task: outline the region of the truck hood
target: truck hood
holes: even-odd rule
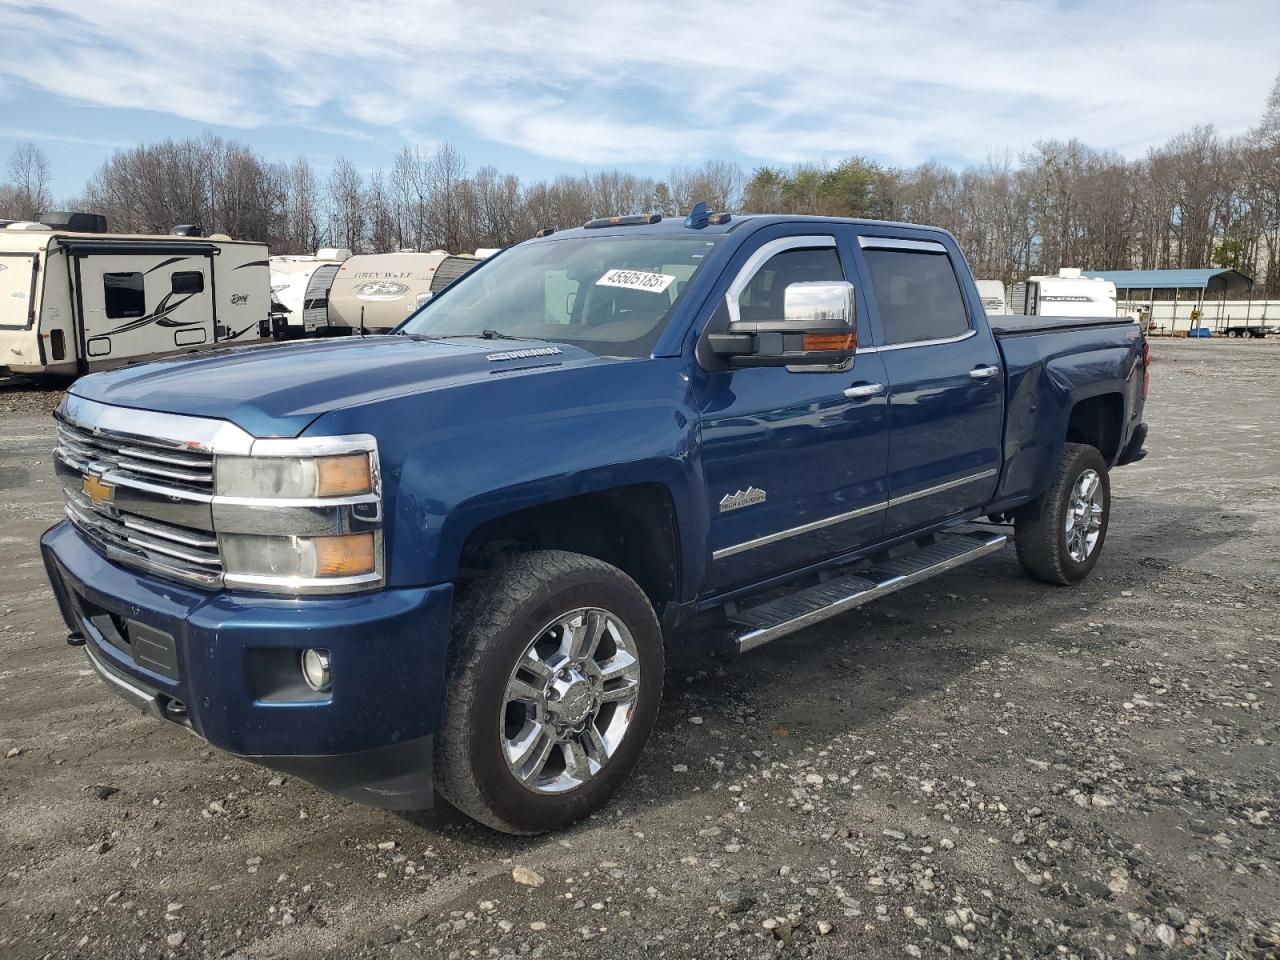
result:
[[[193,358],[178,358],[86,376],[69,388],[74,395],[117,406],[229,420],[256,436],[297,436],[320,414],[391,397],[537,370],[609,362],[570,344],[473,338],[428,341],[395,335],[318,340],[215,351]]]

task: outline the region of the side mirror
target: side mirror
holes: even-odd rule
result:
[[[785,288],[783,316],[776,320],[730,322],[726,333],[708,334],[708,342],[713,352],[735,367],[768,366],[835,365],[844,363],[852,357],[856,349],[855,296],[853,285],[845,281],[794,282]]]

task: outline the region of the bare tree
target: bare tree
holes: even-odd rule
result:
[[[367,224],[364,203],[364,186],[362,176],[351,160],[344,156],[338,156],[327,182],[327,195],[331,238],[335,244],[357,252],[363,251]]]
[[[319,189],[314,172],[309,162],[303,157],[298,157],[282,172],[283,192],[283,222],[281,226],[281,248],[276,252],[298,254],[313,253],[321,244],[321,233],[319,221]]]
[[[367,219],[367,229],[370,249],[375,252],[389,251],[395,249],[396,231],[396,224],[390,196],[385,184],[386,179],[382,170],[378,169],[371,174],[364,198],[364,207]]]
[[[9,219],[22,220],[38,220],[51,209],[53,201],[49,190],[50,168],[47,158],[42,150],[31,142],[18,143],[12,153],[8,165],[9,181],[0,193],[0,213]]]
[[[424,167],[424,179],[427,195],[428,230],[431,246],[453,251],[464,249],[468,232],[465,218],[466,162],[461,153],[448,142],[439,145]]]

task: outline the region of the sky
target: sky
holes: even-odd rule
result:
[[[529,179],[617,166],[649,176],[719,158],[750,168],[803,161],[832,162],[854,154],[892,165],[936,161],[959,167],[1019,153],[1040,139],[1072,137],[1134,157],[1192,125],[1213,123],[1224,134],[1242,133],[1257,123],[1280,64],[1280,1],[1265,0],[1207,3],[1184,0],[862,0],[853,3],[824,0],[647,0],[643,3],[446,0],[216,0],[200,3],[165,0],[0,0],[0,162],[22,140],[39,144],[51,162],[55,197],[70,197],[113,151],[143,142],[213,133],[248,143],[271,161],[306,156],[323,174],[341,154],[366,171],[388,166],[406,142],[428,149],[444,139],[459,147],[473,169],[487,163]]]

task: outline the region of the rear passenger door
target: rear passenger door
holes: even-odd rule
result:
[[[973,312],[959,282],[959,273],[946,246],[939,242],[862,234],[857,241],[870,289],[869,298],[876,328],[876,348],[883,361],[890,391],[887,536],[902,534],[979,508],[989,502],[997,481],[1003,428],[1003,370],[995,341]]]

